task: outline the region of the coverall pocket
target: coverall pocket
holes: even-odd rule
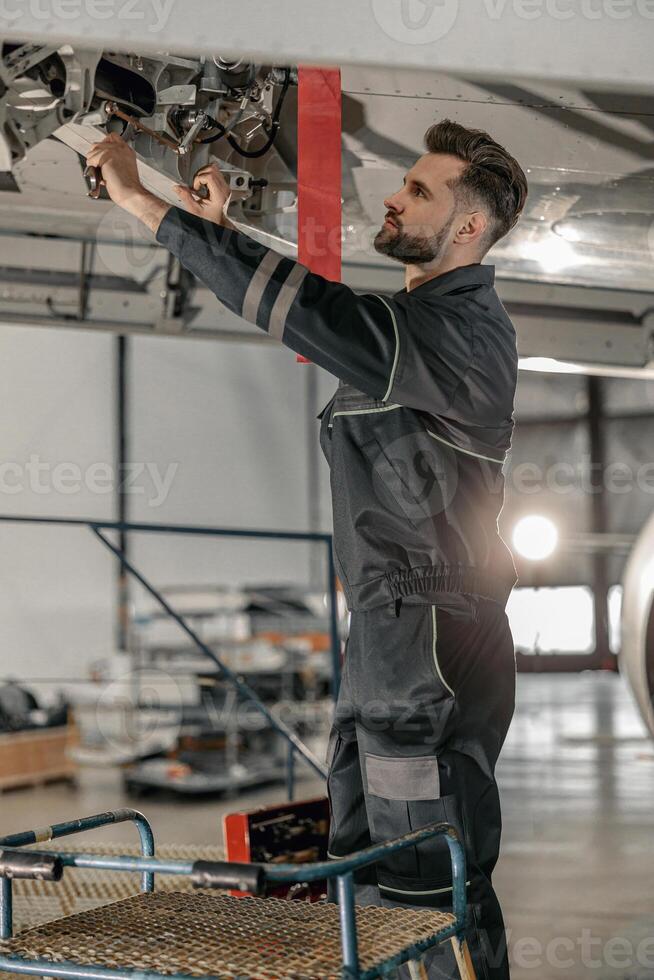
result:
[[[342,736],[336,729],[332,729],[329,738],[326,755],[326,763],[328,767],[328,773],[326,783],[326,788],[329,804],[330,818],[330,822],[328,838],[328,856],[337,856],[332,853],[333,843],[338,831],[340,822],[339,815],[334,815],[332,776],[334,761],[341,746],[342,742]]]
[[[440,609],[435,605],[429,605],[429,628],[427,632],[429,639],[429,646],[428,657],[438,683],[446,695],[455,698],[456,694],[453,684],[448,680],[447,659],[445,655],[448,651],[447,639],[448,635],[448,626],[451,619],[445,611]]]
[[[328,751],[329,772],[327,782],[327,792],[330,809],[330,824],[328,842],[328,852],[330,857],[340,857],[369,846],[370,840],[358,750],[356,739],[336,730],[332,730]],[[357,874],[357,878],[365,878],[374,874],[374,869]]]
[[[338,749],[339,744],[342,738],[339,731],[333,728],[329,737],[326,754],[326,766],[331,767]]]
[[[458,805],[454,795],[440,796],[440,782],[438,776],[438,762],[436,757],[387,758],[366,754],[367,790],[367,811],[372,840],[376,843],[396,838],[434,822],[447,822],[453,824],[464,839]],[[445,840],[439,837],[391,855],[378,865],[378,882],[384,897],[411,904],[438,905],[447,904],[451,899],[451,865],[449,849]]]

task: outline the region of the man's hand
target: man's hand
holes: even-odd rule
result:
[[[215,223],[231,228],[235,227],[226,216],[225,212],[231,198],[231,191],[227,182],[216,164],[209,164],[199,169],[194,176],[192,189],[183,184],[177,184],[174,188],[186,210],[200,217]],[[200,191],[205,189],[205,196],[200,196]]]
[[[171,206],[149,192],[142,185],[138,174],[136,153],[118,134],[111,133],[98,143],[93,144],[86,158],[87,164],[100,167],[102,176],[101,183],[105,186],[110,197],[116,204],[133,214],[156,234],[159,224]],[[228,228],[236,229],[223,212],[231,197],[230,187],[215,163],[199,169],[195,175],[192,189],[182,184],[174,185],[182,206],[191,213]],[[199,191],[206,187],[206,196],[201,197]]]
[[[138,173],[136,155],[133,149],[116,133],[110,133],[101,141],[93,144],[86,158],[87,164],[101,168],[102,175],[101,184],[105,185],[110,198],[119,206],[124,207],[130,200],[144,191]]]
[[[145,189],[141,183],[138,172],[136,153],[117,133],[110,133],[101,141],[93,144],[86,158],[87,164],[101,168],[101,184],[105,186],[112,201],[138,218],[156,235],[157,230],[170,205]]]

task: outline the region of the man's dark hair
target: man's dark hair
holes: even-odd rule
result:
[[[527,181],[524,172],[518,162],[485,131],[467,128],[449,119],[445,119],[431,126],[424,135],[424,144],[427,152],[453,155],[468,165],[458,179],[449,182],[457,200],[467,206],[474,203],[485,205],[491,216],[491,223],[484,236],[483,243],[485,252],[515,225],[524,207],[528,191]]]

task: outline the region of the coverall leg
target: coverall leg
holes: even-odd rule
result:
[[[501,816],[494,768],[513,714],[515,691],[515,653],[506,613],[499,603],[478,597],[471,611],[451,611],[412,596],[400,603],[352,613],[343,674],[330,738],[328,791],[331,805],[330,855],[335,858],[375,843],[397,837],[435,821],[447,821],[457,827],[466,849],[470,924],[467,938],[479,980],[507,980],[509,974],[503,918],[490,878],[500,850]],[[407,849],[357,874],[357,900],[362,904],[428,907],[451,911],[451,872],[448,846],[442,838]],[[458,977],[449,942],[425,957],[429,978]]]

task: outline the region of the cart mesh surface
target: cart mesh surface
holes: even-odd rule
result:
[[[129,897],[140,892],[140,874],[92,869],[67,870],[60,882],[17,880],[13,882],[13,912],[14,934],[24,929]],[[224,860],[224,848],[189,845],[157,845],[157,857],[166,860]],[[43,845],[31,845],[30,850],[107,855],[140,854],[139,847],[122,844],[107,844],[70,848],[56,841]],[[155,879],[155,891],[192,891],[190,877],[156,874]]]
[[[338,980],[342,968],[338,906],[267,898],[235,898],[221,892],[176,892],[142,894],[27,930],[0,945],[2,954],[54,961],[70,960],[78,964],[223,978],[248,977],[264,980]],[[365,906],[356,909],[360,964],[363,972],[399,954],[417,942],[428,940],[453,923],[453,915],[436,911]]]

